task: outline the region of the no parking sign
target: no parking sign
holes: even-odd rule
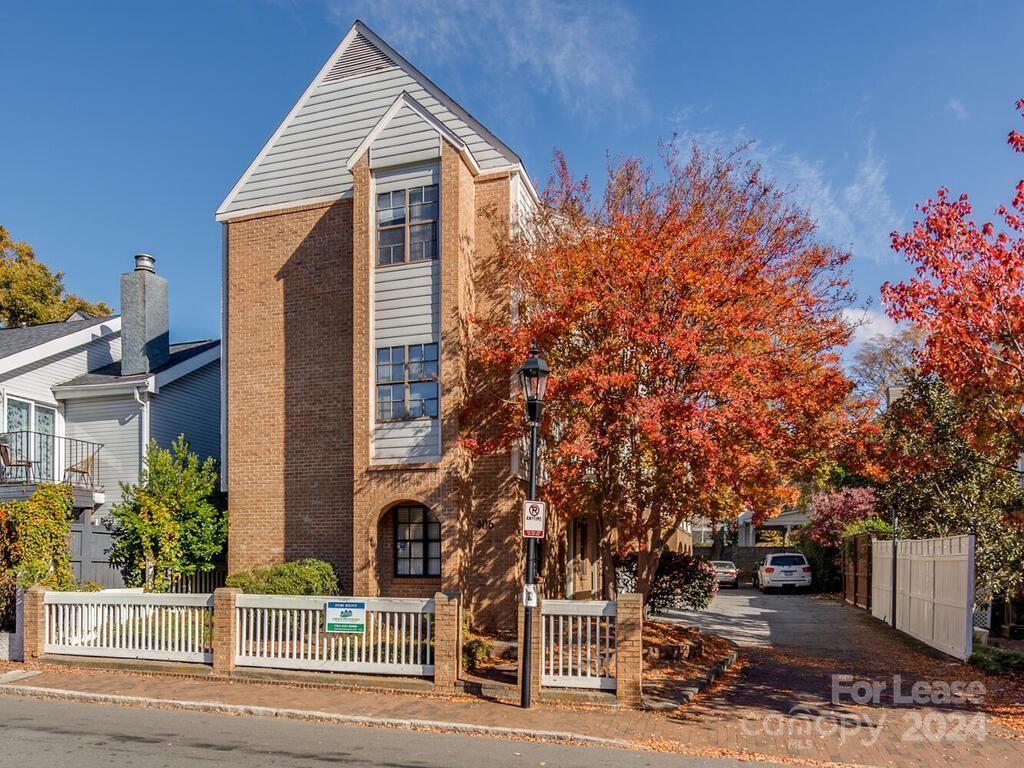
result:
[[[546,503],[538,501],[525,501],[523,504],[523,519],[522,534],[524,538],[535,538],[540,539],[545,537]]]

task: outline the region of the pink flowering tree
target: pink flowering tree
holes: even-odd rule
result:
[[[874,491],[870,488],[847,488],[838,491],[817,493],[812,497],[808,516],[809,524],[805,531],[810,540],[824,548],[837,549],[841,546],[845,533],[850,526],[877,517]]]

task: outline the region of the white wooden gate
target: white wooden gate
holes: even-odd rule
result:
[[[542,686],[585,688],[616,690],[615,666],[617,607],[615,601],[544,600],[541,604]]]
[[[434,600],[399,598],[329,598],[257,595],[239,595],[236,602],[235,625],[236,638],[235,665],[285,669],[403,675],[434,676],[433,639]],[[358,600],[366,604],[366,628],[363,634],[335,634],[324,631],[324,608],[327,600]]]
[[[971,656],[973,641],[974,579],[975,536],[971,535],[899,541],[897,556],[897,595],[896,628],[956,658],[965,659]],[[890,623],[892,606],[892,541],[874,540],[872,547],[872,615]]]

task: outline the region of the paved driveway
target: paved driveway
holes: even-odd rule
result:
[[[763,594],[754,588],[742,587],[736,590],[721,589],[707,610],[694,612],[672,612],[669,617],[699,627],[704,632],[729,638],[742,647],[773,646],[781,648],[801,648],[837,652],[850,651],[851,633],[860,634],[863,625],[872,621],[866,612],[853,610],[835,601],[811,595],[792,593],[775,593]]]
[[[1024,765],[1024,745],[991,717],[979,716],[976,709],[934,701],[909,702],[905,699],[915,681],[970,681],[979,679],[979,672],[893,630],[868,612],[820,595],[784,593],[763,594],[751,588],[720,591],[706,611],[674,612],[665,619],[699,627],[704,632],[729,638],[742,648],[741,668],[724,685],[705,694],[689,712],[682,710],[678,718],[698,727],[717,727],[761,744],[777,733],[785,737],[789,756],[883,766],[931,765]],[[835,694],[841,675],[879,685],[879,699],[862,705],[846,693]],[[989,702],[998,693],[988,686],[985,698]],[[898,684],[903,700],[893,699]]]

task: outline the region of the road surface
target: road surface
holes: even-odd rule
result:
[[[491,768],[547,766],[553,768],[751,768],[770,764],[640,752],[608,748],[526,742],[485,737],[452,735],[354,726],[149,709],[120,708],[103,705],[0,697],[0,766],[16,768],[254,768],[317,768],[321,766],[344,766],[354,768]]]

